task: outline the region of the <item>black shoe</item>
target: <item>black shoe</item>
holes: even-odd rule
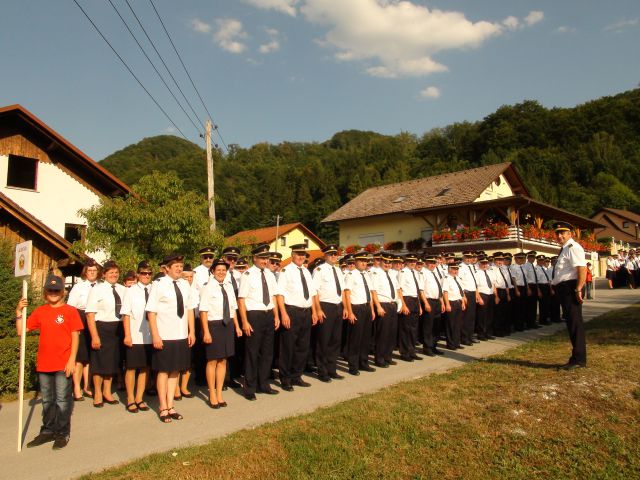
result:
[[[294,389],[292,385],[290,384],[282,384],[281,386],[282,390],[289,392],[293,391]]]
[[[301,379],[296,379],[292,381],[292,385],[302,387],[311,387],[311,384]]]
[[[465,347],[461,345],[458,345],[454,348],[457,350],[461,350],[465,348]]]
[[[392,360],[387,361],[386,363],[389,365],[397,365],[397,362],[396,361],[392,359]]]
[[[360,374],[360,372],[356,369],[352,369],[350,368],[348,372],[351,375],[355,376],[359,376]]]
[[[242,386],[238,381],[234,379],[231,379],[223,384],[229,388],[235,389],[242,388]]]
[[[418,360],[421,361],[422,359],[422,357],[417,356],[419,355],[413,354],[409,357],[414,360]]]
[[[445,349],[451,350],[453,351],[457,349],[457,347],[455,346],[450,345],[446,345]]]
[[[558,368],[564,370],[573,370],[581,368],[586,368],[585,364],[570,362]]]
[[[330,383],[331,382],[331,378],[327,375],[323,375],[318,377],[318,379],[322,382],[326,383]]]
[[[309,365],[304,368],[304,372],[307,373],[313,373],[317,372],[318,369],[317,368],[315,365]]]
[[[427,356],[432,357],[436,356],[436,353],[430,350],[425,350],[427,351],[423,351],[423,354]]]
[[[406,362],[411,362],[415,361],[409,356],[404,356],[404,355],[400,357],[400,359]]]
[[[279,393],[278,391],[270,387],[266,389],[259,389],[258,392],[270,395],[275,395]]]
[[[68,442],[69,441],[67,437],[61,435],[57,436],[56,435],[52,448],[54,450],[59,450],[67,446]]]
[[[472,345],[474,343],[480,343],[480,340],[482,339],[472,339],[471,341]]]
[[[437,355],[443,355],[446,353],[442,351],[434,348],[433,351],[434,354]]]
[[[339,380],[344,379],[344,376],[341,375],[337,373],[330,373],[329,376],[332,379]]]
[[[247,400],[251,401],[255,401],[257,399],[255,394],[251,393],[245,393],[244,396]]]
[[[50,442],[55,440],[56,436],[52,433],[41,433],[35,437],[35,438],[26,444],[27,448],[30,448],[42,445],[42,444]]]
[[[390,366],[385,362],[375,362],[375,366],[381,368],[387,368]]]
[[[469,346],[473,346],[473,343],[471,342],[462,342],[461,341],[462,345]]]
[[[488,335],[486,338],[486,340],[494,340],[496,337],[492,335]]]
[[[361,366],[359,370],[361,371],[370,372],[375,372],[376,370],[376,369],[367,364],[368,365],[365,365]]]

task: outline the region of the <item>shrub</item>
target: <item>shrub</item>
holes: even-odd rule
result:
[[[363,249],[369,253],[375,253],[379,251],[381,246],[377,243],[368,243]]]
[[[22,281],[14,276],[14,245],[6,239],[0,239],[0,338],[15,335],[14,321],[16,304],[20,298],[22,290]]]
[[[411,240],[406,243],[406,247],[408,251],[414,252],[419,250],[423,248],[424,243],[424,239],[420,238],[416,238],[418,239]]]
[[[395,251],[402,250],[402,249],[404,245],[402,241],[391,241],[393,242],[388,242],[384,244],[384,249],[386,250]]]
[[[18,392],[19,359],[20,347],[20,339],[14,336],[0,339],[0,395]],[[35,390],[37,377],[35,371],[36,356],[39,337],[36,335],[28,335],[26,339],[25,372],[25,391]]]

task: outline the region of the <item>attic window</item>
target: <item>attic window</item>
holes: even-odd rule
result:
[[[450,191],[450,187],[445,187],[436,195],[437,197],[442,196],[443,196]]]
[[[31,190],[36,190],[37,178],[38,160],[30,158],[14,155],[9,155],[8,164],[6,186]]]
[[[393,200],[393,203],[400,203],[407,199],[407,197],[408,196],[403,195],[399,196]]]

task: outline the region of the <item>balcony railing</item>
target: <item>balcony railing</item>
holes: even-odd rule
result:
[[[455,238],[455,231],[450,232],[454,238],[450,240],[432,240],[432,247],[442,246],[453,247],[457,246],[467,247],[473,244],[479,244],[487,242],[496,243],[508,243],[516,241],[525,241],[529,243],[555,248],[559,248],[559,244],[555,241],[544,238],[536,238],[531,235],[527,235],[521,227],[512,226],[508,228],[508,234],[499,238],[486,236],[481,231],[476,238],[471,238],[461,239]]]

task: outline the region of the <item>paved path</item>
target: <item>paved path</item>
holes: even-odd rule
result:
[[[452,369],[474,360],[496,354],[564,328],[564,324],[556,324],[547,327],[477,344],[460,352],[447,352],[444,357],[429,358],[411,363],[398,362],[397,366],[368,373],[325,384],[313,378],[308,380],[314,385],[310,388],[298,388],[292,393],[282,392],[274,396],[259,395],[257,402],[248,402],[237,393],[228,391],[225,398],[229,405],[227,409],[211,410],[204,402],[205,392],[199,391],[201,398],[187,399],[177,402],[178,411],[184,415],[185,420],[165,425],[160,423],[155,411],[127,414],[122,405],[106,406],[100,410],[93,409],[89,400],[76,404],[72,424],[72,436],[68,447],[60,451],[52,451],[50,444],[16,453],[17,417],[17,401],[0,406],[0,452],[1,478],[67,479],[130,461],[145,455],[199,443],[240,430],[307,412],[381,389],[401,382]],[[639,291],[619,290],[599,290],[597,300],[586,302],[584,310],[586,320],[614,309],[625,307],[640,299]],[[41,417],[40,401],[25,401],[25,417],[27,424],[24,444],[38,433]]]

